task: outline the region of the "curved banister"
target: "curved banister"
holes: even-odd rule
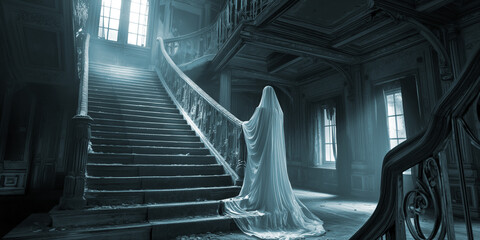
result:
[[[80,63],[84,66],[82,66],[82,70],[79,70],[80,74],[81,74],[80,79],[79,95],[77,113],[78,116],[87,116],[88,114],[88,86],[89,64],[89,52],[90,34],[87,33],[85,36],[84,45],[82,49],[83,57],[83,61]]]
[[[232,176],[239,185],[243,178],[243,169],[245,165],[245,146],[243,138],[242,122],[207,94],[184,73],[179,68],[174,62],[166,51],[164,42],[162,38],[158,38],[159,48],[158,61],[156,65],[157,73],[165,88],[192,127],[202,139],[220,163],[222,163],[226,169]]]
[[[396,214],[400,205],[398,198],[398,177],[404,171],[434,156],[439,147],[443,145],[448,139],[452,132],[452,127],[458,118],[462,116],[480,92],[480,48],[467,64],[459,78],[452,87],[448,93],[442,97],[435,109],[426,131],[421,133],[388,152],[383,161],[380,193],[381,193],[377,207],[372,215],[362,227],[350,238],[354,240],[369,239],[377,239],[383,236],[389,236],[395,238],[395,220],[399,218]]]
[[[160,49],[165,57],[165,59],[179,76],[198,94],[203,98],[213,107],[219,112],[227,118],[233,123],[239,126],[243,125],[241,120],[240,120],[218,103],[206,93],[194,82],[182,71],[179,68],[170,57],[167,52],[164,45],[163,39],[160,37],[157,38],[160,44]]]

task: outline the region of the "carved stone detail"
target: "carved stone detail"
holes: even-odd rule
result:
[[[94,120],[88,116],[77,115],[72,119],[74,126],[74,144],[73,142],[74,149],[70,159],[67,165],[67,176],[65,177],[63,197],[60,202],[60,207],[63,209],[79,209],[84,207],[86,203],[86,200],[84,196],[85,190],[86,166],[88,156],[88,152],[91,133],[91,124]]]

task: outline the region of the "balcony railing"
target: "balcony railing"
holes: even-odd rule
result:
[[[243,23],[253,21],[268,9],[277,5],[285,4],[286,0],[227,0],[224,10],[220,12],[215,22],[210,26],[189,34],[164,40],[165,48],[171,57],[177,65],[186,63],[209,54],[216,54],[234,33],[237,28]]]
[[[472,166],[472,152],[480,150],[480,142],[477,131],[473,131],[474,127],[480,120],[480,51],[477,51],[449,92],[442,98],[437,106],[426,131],[394,148],[385,156],[382,168],[381,187],[381,195],[376,209],[370,218],[351,239],[406,239],[408,235],[416,239],[450,239],[473,239],[473,229],[470,214],[469,188],[466,182],[466,167]],[[416,185],[414,189],[404,189],[402,173],[411,168],[416,180]],[[454,216],[452,196],[450,188],[453,184],[457,187],[456,215],[462,215],[463,219]],[[455,181],[448,180],[453,174]],[[468,169],[470,173],[476,170]]]

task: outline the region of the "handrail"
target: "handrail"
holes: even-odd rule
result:
[[[439,148],[444,145],[452,136],[452,131],[456,135],[454,130],[458,120],[471,105],[480,92],[480,60],[480,48],[467,64],[464,70],[450,90],[448,94],[444,95],[435,109],[426,131],[405,142],[388,152],[383,161],[381,181],[380,198],[376,209],[372,215],[362,227],[350,238],[354,240],[367,239],[377,239],[385,237],[395,239],[404,239],[404,236],[399,236],[400,228],[404,228],[404,219],[399,215],[402,203],[400,202],[398,193],[399,179],[403,171],[417,165],[426,163],[428,159],[435,159]],[[459,169],[463,170],[463,165],[461,164],[462,156],[458,156],[459,165]],[[442,218],[443,228],[449,227],[448,225]],[[440,234],[445,234],[446,229],[442,229]],[[439,178],[445,178],[446,176],[440,174]],[[447,166],[440,166],[439,168]],[[446,205],[443,201],[442,204]]]
[[[184,73],[178,67],[171,58],[167,52],[162,38],[158,38],[159,46],[158,61],[156,65],[157,73],[167,91],[186,118],[199,135],[219,161],[231,174],[237,183],[241,182],[243,178],[243,169],[245,165],[245,146],[243,138],[242,122],[207,94]]]
[[[90,35],[79,30],[76,34],[75,41],[77,72],[79,80],[79,87],[78,104],[76,114],[72,119],[73,133],[72,148],[72,152],[69,156],[64,183],[63,195],[59,204],[61,209],[80,209],[86,206],[86,200],[84,196],[85,192],[86,174],[86,166],[88,153],[90,149],[90,131],[93,120],[88,114],[88,92],[89,58],[89,47]]]
[[[79,71],[79,75],[81,75],[80,79],[79,96],[78,102],[77,115],[82,116],[86,116],[88,113],[88,85],[89,63],[89,52],[90,34],[86,33],[85,36],[84,45],[82,49],[83,59],[81,69],[77,70]]]
[[[219,14],[215,22],[209,26],[185,35],[166,39],[164,41],[168,53],[178,66],[185,63],[201,57],[207,54],[214,54],[220,50],[223,45],[234,33],[237,28],[243,23],[249,21],[255,21],[258,16],[274,5],[280,5],[286,1],[276,0],[227,0],[225,7]]]
[[[243,125],[241,120],[240,120],[218,103],[205,92],[182,71],[179,68],[169,56],[165,49],[165,48],[162,37],[158,37],[157,39],[160,43],[160,48],[165,57],[165,59],[170,65],[176,73],[177,74],[198,94],[203,98],[211,105],[215,108],[215,110],[221,113],[233,123],[239,126]]]

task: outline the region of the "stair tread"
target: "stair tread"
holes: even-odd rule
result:
[[[110,138],[98,137],[92,136],[91,139],[96,140],[116,140],[121,141],[138,142],[144,142],[148,143],[153,141],[149,140],[134,139],[124,138],[120,139],[116,138]],[[202,143],[200,140],[196,141],[178,141],[160,140],[155,140],[155,142],[160,142],[177,143]]]
[[[122,177],[102,176],[87,176],[87,179],[113,179],[111,180],[118,179],[166,179],[185,178],[202,178],[221,177],[230,177],[230,175],[226,174],[215,174],[211,175],[195,175],[175,176],[128,176]]]
[[[112,163],[87,163],[88,166],[115,166],[134,167],[217,167],[222,166],[219,164],[140,164],[136,163],[132,164]]]
[[[111,211],[129,209],[135,209],[156,208],[184,206],[204,205],[215,204],[219,204],[222,200],[204,200],[202,201],[180,202],[159,203],[137,204],[122,205],[102,206],[87,206],[86,208],[77,210],[60,210],[54,211],[54,215],[67,215],[79,213],[84,212],[107,211]]]
[[[198,187],[186,188],[166,189],[148,189],[134,190],[136,189],[128,190],[104,190],[86,189],[85,192],[94,193],[134,193],[155,192],[179,192],[203,190],[213,190],[234,189],[240,189],[240,187],[238,186],[219,186],[217,187]]]
[[[101,117],[103,118],[94,117],[94,123],[95,123],[95,121],[99,122],[104,121],[108,121],[122,124],[121,126],[124,126],[123,124],[142,124],[146,125],[150,124],[155,125],[172,125],[185,126],[186,124],[179,123],[165,122],[156,122],[140,120],[123,120],[107,118]],[[111,125],[102,123],[98,123],[98,125],[107,126],[118,126],[120,125]],[[136,127],[134,126],[125,126],[126,127]],[[97,124],[93,124],[92,125],[92,126],[95,125]],[[179,120],[177,119],[172,119],[175,120]]]

